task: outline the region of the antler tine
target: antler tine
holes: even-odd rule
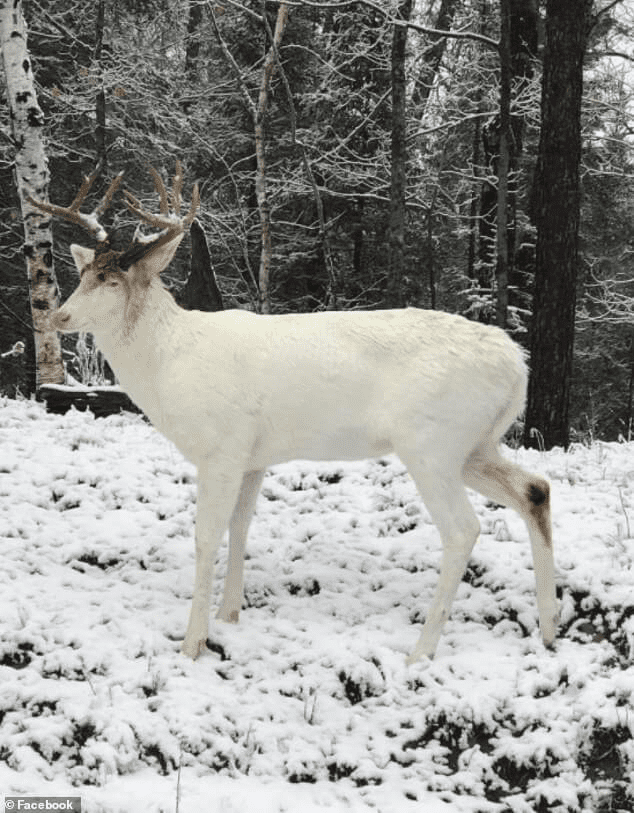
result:
[[[77,212],[83,203],[85,198],[100,170],[100,165],[98,165],[89,176],[84,176],[78,193],[73,201],[68,208],[73,212]]]
[[[171,199],[172,207],[175,213],[179,215],[182,201],[181,196],[183,182],[183,175],[182,166],[180,160],[177,160],[175,172],[172,183]]]
[[[141,220],[151,226],[162,229],[169,229],[173,230],[176,227],[180,228],[180,222],[173,216],[168,213],[155,214],[145,210],[142,203],[131,193],[127,190],[124,190],[127,204],[131,212],[138,216]],[[161,200],[161,209],[163,208]]]
[[[155,188],[160,200],[160,213],[164,215],[169,215],[169,209],[168,194],[164,183],[159,173],[154,167],[150,166],[149,170],[154,180]]]
[[[99,217],[108,209],[124,175],[124,171],[121,171],[111,182],[102,199],[93,212],[93,215]]]
[[[200,200],[198,183],[195,183],[192,192],[192,200],[188,214],[185,217],[182,221],[184,227],[188,227],[194,219],[198,208],[200,203]]]

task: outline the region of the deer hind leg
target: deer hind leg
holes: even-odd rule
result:
[[[420,494],[440,534],[443,547],[439,581],[419,639],[406,663],[411,664],[423,658],[433,658],[445,623],[448,617],[459,585],[463,577],[471,552],[480,532],[479,523],[467,495],[459,474],[452,476],[440,471],[431,472],[417,462],[402,459],[415,481]]]
[[[555,568],[553,555],[549,484],[545,478],[525,471],[520,467],[503,459],[497,448],[487,446],[472,453],[464,467],[463,478],[466,485],[501,505],[513,508],[522,518],[527,526],[531,543],[537,593],[537,601],[541,634],[546,646],[550,646],[555,640],[558,616],[555,582]]]
[[[191,610],[185,638],[181,648],[182,653],[194,659],[205,650],[208,631],[210,603],[216,555],[236,501],[240,488],[242,473],[224,471],[220,475],[215,472],[216,465],[211,461],[202,461],[198,467],[198,486],[195,543],[196,551],[195,583]]]
[[[229,556],[222,603],[217,613],[216,617],[221,620],[232,623],[238,623],[243,597],[244,571],[244,560],[247,535],[265,470],[249,471],[244,476],[236,504],[229,525]]]

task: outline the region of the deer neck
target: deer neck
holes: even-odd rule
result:
[[[110,364],[123,388],[144,411],[152,413],[155,401],[160,400],[157,391],[157,383],[160,379],[160,370],[167,362],[172,351],[174,333],[178,331],[178,323],[184,312],[162,285],[159,279],[152,281],[142,295],[133,291],[129,299],[121,324],[114,330],[95,330],[96,342]]]

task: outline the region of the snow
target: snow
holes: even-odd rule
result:
[[[277,467],[266,476],[247,546],[246,605],[238,625],[211,622],[212,651],[193,663],[179,653],[192,595],[194,558],[195,471],[168,442],[138,416],[49,415],[34,401],[0,399],[0,789],[7,795],[81,795],[84,813],[128,811],[235,813],[354,811],[449,813],[634,810],[634,667],[634,443],[598,443],[545,453],[506,449],[507,456],[551,480],[562,624],[555,650],[545,651],[539,638],[530,549],[524,524],[514,513],[472,495],[483,530],[433,662],[405,667],[436,583],[440,549],[437,534],[402,464],[394,458],[354,463],[295,462]],[[223,546],[216,575],[219,588],[227,557]]]

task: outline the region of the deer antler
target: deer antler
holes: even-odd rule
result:
[[[169,193],[159,174],[154,168],[149,167],[160,202],[160,213],[156,214],[146,211],[141,202],[127,190],[123,189],[129,209],[144,222],[153,227],[161,229],[159,233],[144,237],[135,236],[135,241],[123,252],[108,251],[108,234],[98,220],[109,206],[123,176],[123,171],[114,178],[100,202],[90,214],[82,213],[80,209],[92,185],[100,171],[100,165],[88,176],[84,178],[79,191],[71,204],[66,207],[38,201],[27,195],[28,200],[41,211],[79,225],[89,231],[98,241],[97,254],[116,258],[116,266],[121,270],[125,270],[144,256],[183,232],[193,221],[200,202],[198,184],[193,187],[191,207],[185,217],[180,217],[183,176],[181,163],[177,161],[172,187]]]
[[[158,238],[163,241],[170,239],[190,225],[194,218],[199,204],[199,195],[198,184],[195,184],[192,193],[192,201],[189,211],[185,217],[180,218],[181,198],[183,176],[181,164],[177,160],[176,169],[172,183],[172,190],[168,192],[160,175],[153,167],[149,167],[160,202],[160,214],[155,214],[147,211],[139,200],[127,190],[123,190],[129,209],[144,222],[156,228],[167,229],[167,233]]]
[[[68,207],[64,207],[49,203],[37,201],[29,195],[26,199],[41,211],[51,215],[59,217],[82,227],[91,233],[99,243],[105,242],[108,238],[107,232],[99,222],[100,218],[109,206],[123,176],[123,171],[113,179],[100,202],[90,214],[83,213],[79,211],[93,183],[100,173],[101,167],[97,166],[89,176],[85,176],[78,193],[74,200]]]
[[[127,190],[123,189],[129,209],[147,224],[163,230],[157,234],[145,237],[139,236],[138,229],[133,242],[118,260],[119,267],[124,270],[150,252],[161,246],[183,232],[193,222],[199,203],[198,184],[194,185],[190,210],[184,218],[179,217],[181,205],[181,194],[183,177],[181,164],[178,160],[172,183],[172,190],[168,192],[160,175],[153,167],[149,167],[159,199],[160,214],[155,214],[147,211],[139,200]]]

